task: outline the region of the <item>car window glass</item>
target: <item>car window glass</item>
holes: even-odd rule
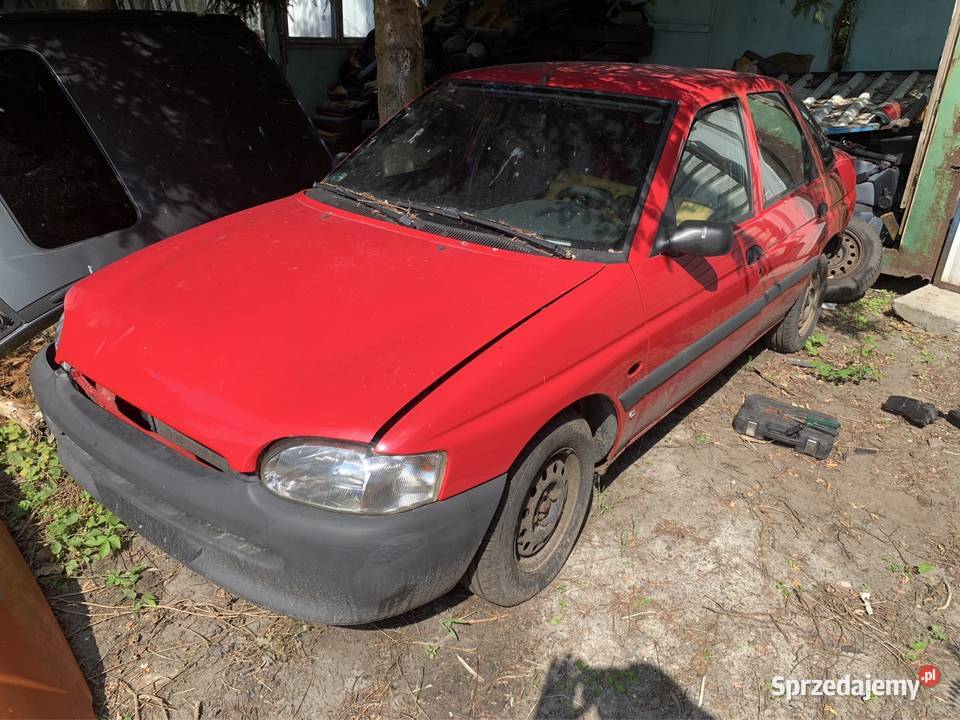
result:
[[[806,105],[801,99],[794,97],[794,102],[802,119],[808,128],[815,142],[825,168],[829,168],[833,163],[835,156],[833,145],[830,141],[820,125],[810,112]]]
[[[702,111],[694,121],[685,145],[678,170],[671,187],[670,197],[665,216],[666,228],[671,231],[684,221],[738,222],[749,216],[751,211],[749,170],[744,132],[738,102],[731,102]]]
[[[40,57],[26,49],[0,50],[0,196],[31,242],[42,248],[51,249],[128,227],[136,222],[137,215],[119,180],[54,76]]]
[[[785,195],[794,189],[815,177],[815,167],[810,149],[806,140],[783,97],[778,93],[758,93],[747,96],[755,128],[761,157],[762,180],[765,200],[768,204]]]
[[[450,82],[438,86],[389,122],[329,177],[329,181],[375,197],[401,203],[412,202],[465,212],[533,233],[573,248],[604,251],[621,249],[629,233],[648,173],[660,144],[667,115],[666,106],[658,101],[552,90]]]

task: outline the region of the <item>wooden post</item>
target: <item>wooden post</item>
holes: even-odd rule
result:
[[[424,61],[423,40],[419,6],[417,0],[374,0],[374,16],[375,20],[379,118],[382,124],[424,89]]]

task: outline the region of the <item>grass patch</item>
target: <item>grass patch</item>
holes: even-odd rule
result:
[[[810,346],[804,346],[808,354],[812,356],[809,366],[820,379],[835,384],[842,384],[850,382],[858,384],[866,380],[874,380],[879,377],[879,373],[875,365],[869,362],[877,347],[877,339],[871,335],[866,335],[860,346],[853,354],[853,359],[840,366],[830,363],[820,357],[820,349],[825,343],[825,338],[814,343],[810,343],[818,336],[811,336],[807,342]]]
[[[145,606],[157,606],[157,597],[149,592],[139,591],[135,588],[140,580],[143,573],[147,568],[143,565],[139,565],[127,571],[110,570],[107,574],[105,582],[107,586],[118,588],[124,597],[132,601],[134,611],[138,611]]]
[[[818,357],[820,354],[820,349],[827,343],[827,336],[821,333],[815,333],[806,340],[804,346],[804,350],[812,357]]]
[[[69,576],[96,560],[106,558],[120,548],[126,527],[118,517],[98,503],[66,477],[52,443],[14,422],[0,424],[0,468],[14,480],[22,496],[17,504],[15,514],[18,520],[35,522],[40,529],[40,542],[57,561],[63,563],[63,571]]]
[[[934,624],[928,626],[925,633],[908,644],[905,656],[909,662],[915,662],[919,660],[921,656],[932,644],[944,642],[948,640],[948,636],[942,626]]]

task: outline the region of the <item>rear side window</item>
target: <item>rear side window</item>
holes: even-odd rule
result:
[[[808,128],[813,138],[825,168],[829,168],[833,164],[835,157],[834,148],[820,125],[810,112],[806,105],[801,99],[794,97],[794,104],[797,108],[802,119]]]
[[[0,195],[30,241],[41,248],[52,249],[130,226],[136,222],[137,214],[120,182],[58,82],[40,57],[26,49],[0,50]]]
[[[764,200],[769,204],[789,193],[797,187],[813,179],[816,175],[815,166],[810,148],[784,97],[778,93],[757,93],[748,96],[749,108],[754,121],[761,159]]]
[[[749,165],[739,103],[734,101],[702,110],[694,121],[684,148],[679,167],[671,187],[670,200],[665,213],[666,229],[671,231],[684,221],[739,222],[751,214]]]

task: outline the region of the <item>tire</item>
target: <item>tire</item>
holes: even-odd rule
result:
[[[862,298],[866,292],[876,281],[880,273],[883,248],[881,237],[867,222],[853,217],[834,248],[827,254],[828,264],[828,277],[824,300],[828,302],[849,303]]]
[[[766,337],[766,347],[781,353],[794,353],[802,349],[806,341],[813,333],[819,319],[826,285],[827,271],[827,257],[822,255],[817,269],[812,273],[801,294],[781,321]]]
[[[506,490],[491,525],[465,578],[470,590],[490,602],[502,606],[513,606],[533,597],[549,585],[565,563],[584,525],[591,503],[594,469],[598,451],[587,422],[574,412],[564,412],[538,433],[510,471]]]

